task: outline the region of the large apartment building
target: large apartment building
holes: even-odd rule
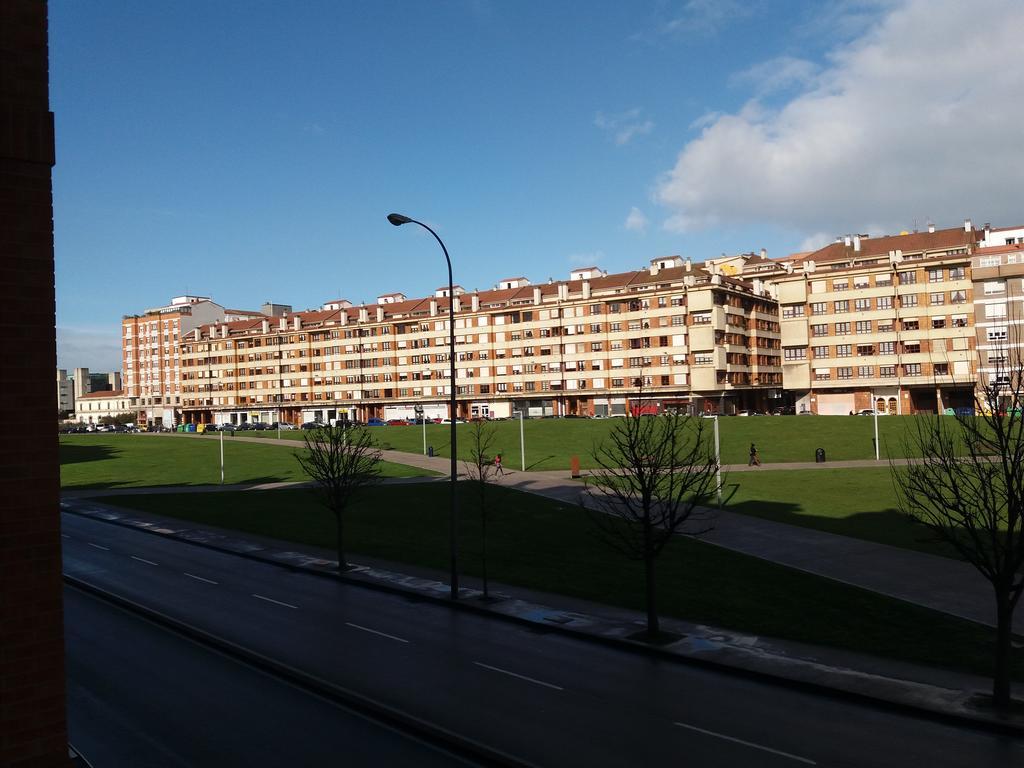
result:
[[[780,306],[784,388],[798,410],[822,414],[845,414],[872,407],[893,414],[933,412],[972,406],[976,376],[976,350],[971,259],[983,234],[966,221],[964,227],[879,237],[851,234],[815,251],[768,262],[754,259],[742,269],[745,276],[760,275],[771,284]]]
[[[1024,227],[1016,230],[1002,230],[999,238],[1004,244],[979,249],[972,258],[972,272],[976,337],[979,367],[979,382],[983,387],[998,382],[1003,396],[1010,396],[1010,387],[1019,384],[1014,379],[1024,364]]]
[[[122,322],[122,354],[123,390],[131,409],[138,413],[138,423],[143,426],[170,426],[180,420],[181,396],[181,377],[179,344],[182,337],[201,325],[224,319],[224,308],[205,297],[195,296],[174,297],[170,304],[145,310],[142,314],[124,316]]]
[[[179,346],[182,416],[187,422],[291,421],[406,417],[421,405],[429,416],[449,416],[449,301],[454,307],[458,417],[507,416],[518,410],[530,415],[612,415],[667,408],[684,408],[705,412],[764,409],[781,402],[782,377],[778,308],[764,284],[728,275],[714,265],[696,266],[678,257],[655,258],[646,269],[609,275],[595,268],[574,269],[569,280],[533,286],[526,278],[503,279],[495,290],[468,293],[459,287],[438,289],[433,296],[413,299],[394,293],[381,295],[375,305],[355,306],[342,299],[327,302],[320,310],[229,322],[206,323],[182,334]]]

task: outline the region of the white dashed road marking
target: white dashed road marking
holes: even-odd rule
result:
[[[809,765],[818,765],[815,761],[761,745],[704,729],[691,725],[679,722],[674,722],[677,726],[707,735],[736,743],[773,754],[791,759]]]
[[[480,662],[474,662],[474,664],[481,667],[517,678],[534,684],[561,691],[565,688],[533,678]]]
[[[139,557],[132,555],[131,558],[137,561],[145,563],[154,566],[158,566],[159,564],[155,562]]]
[[[362,631],[374,634],[407,644],[409,641],[405,639],[363,626],[348,622],[346,622],[346,625]]]
[[[218,585],[218,582],[199,576],[187,572],[183,572],[184,575],[190,578],[209,584]]]
[[[298,606],[294,605],[284,602],[280,601],[254,593],[252,597],[259,599],[282,606],[287,607],[294,609],[298,609]]]

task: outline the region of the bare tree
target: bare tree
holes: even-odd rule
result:
[[[1021,410],[1024,400],[1024,368],[1018,348],[1011,351],[1015,357],[989,353],[996,370],[984,375],[974,394],[976,415],[920,417],[908,430],[906,455],[922,457],[909,460],[904,471],[890,463],[901,510],[952,546],[991,583],[996,603],[996,634],[992,701],[999,709],[1009,708],[1011,695],[1012,618],[1024,587],[1024,421]]]
[[[483,599],[490,599],[487,565],[487,522],[493,495],[491,486],[494,481],[496,470],[492,448],[496,435],[495,426],[485,421],[471,422],[468,433],[470,460],[464,463],[468,477],[473,484],[477,497],[481,526],[481,552]]]
[[[302,469],[317,483],[319,495],[322,502],[334,516],[336,521],[336,542],[339,573],[348,570],[344,549],[344,535],[343,514],[356,493],[368,486],[380,481],[380,463],[382,455],[370,433],[364,427],[347,427],[341,422],[333,426],[324,425],[303,433],[305,452],[294,454]]]
[[[647,637],[655,641],[660,635],[655,586],[655,560],[673,536],[680,532],[688,521],[696,525],[687,527],[686,533],[698,535],[711,529],[711,511],[704,505],[714,497],[718,465],[704,419],[675,412],[655,416],[634,416],[617,420],[606,438],[595,447],[594,458],[598,467],[586,481],[585,499],[600,538],[628,558],[643,561],[645,569]]]

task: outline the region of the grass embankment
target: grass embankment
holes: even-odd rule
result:
[[[749,633],[849,649],[897,659],[988,675],[994,633],[988,628],[866,591],[688,539],[671,541],[658,562],[659,605],[663,614]],[[640,563],[627,561],[595,539],[591,523],[580,508],[499,487],[489,521],[489,572],[494,580],[639,610],[643,608],[643,572]],[[352,552],[445,571],[448,565],[448,497],[445,485],[377,486],[356,502],[346,519],[346,533]],[[332,548],[334,532],[331,516],[316,503],[311,492],[298,490],[179,496],[173,495],[108,498],[107,503],[310,545]],[[461,495],[460,549],[464,573],[479,575],[479,511],[468,488]],[[1024,657],[1018,655],[1015,676],[1024,679]]]
[[[817,447],[824,447],[829,461],[873,458],[873,418],[856,416],[782,416],[778,417],[724,417],[719,421],[722,461],[726,464],[746,464],[751,441],[756,444],[764,463],[813,462]],[[523,424],[528,469],[548,470],[569,468],[571,456],[579,456],[582,468],[593,468],[594,444],[604,438],[617,419],[530,419]],[[423,454],[423,426],[385,426],[370,429],[383,447],[418,454]],[[904,438],[917,416],[885,416],[878,419],[882,456],[904,457]],[[502,454],[506,466],[517,470],[521,465],[520,424],[517,420],[491,422],[496,432],[494,450]],[[426,425],[427,444],[434,447],[436,455],[449,456],[449,424]],[[469,440],[460,436],[458,455],[461,460],[469,460]],[[277,432],[245,432],[245,436],[275,438]],[[283,437],[301,441],[301,431],[282,432]],[[457,435],[465,436],[472,425],[459,423]],[[710,435],[713,423],[708,419],[707,426]]]
[[[193,436],[108,434],[104,435],[76,435],[60,436],[61,487],[69,489],[209,485],[220,483],[220,447],[217,441],[197,439]],[[225,484],[304,481],[309,479],[299,466],[293,454],[303,446],[260,445],[224,437]],[[416,477],[437,474],[430,471],[383,461],[382,472],[386,477]]]

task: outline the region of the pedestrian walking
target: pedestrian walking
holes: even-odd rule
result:
[[[751,442],[749,454],[749,459],[748,466],[760,466],[761,462],[755,444]]]
[[[495,455],[494,462],[495,469],[497,474],[502,476],[506,473],[503,472],[501,453]]]

